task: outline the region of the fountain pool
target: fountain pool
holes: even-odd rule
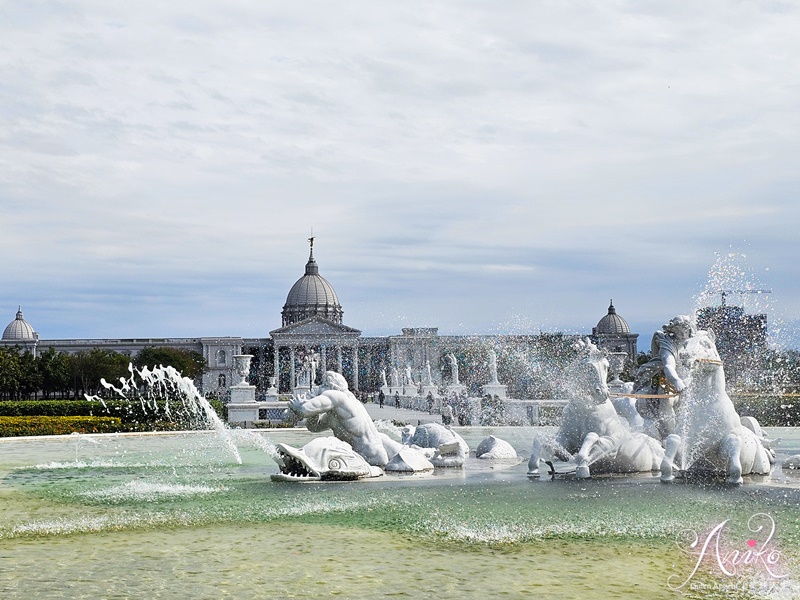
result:
[[[553,428],[457,428],[473,450],[490,433],[510,442],[525,461],[496,463],[469,458],[464,469],[442,469],[428,477],[392,475],[350,483],[281,483],[268,480],[278,469],[268,454],[272,443],[283,442],[300,447],[316,435],[301,429],[233,433],[242,464],[212,432],[0,439],[0,598],[311,598],[333,596],[348,598],[408,597],[457,598],[483,597],[592,598],[800,598],[800,476],[776,467],[770,479],[748,478],[740,488],[693,483],[662,485],[657,474],[532,481],[526,475],[529,446],[534,434],[553,433]],[[688,551],[680,532],[694,531],[702,538],[717,525],[728,520],[719,536],[722,549],[760,548],[766,534],[749,532],[748,520],[757,513],[769,514],[776,526],[769,548],[777,553],[775,571],[787,576],[776,580],[759,563],[740,565],[735,576],[712,571],[710,555],[691,577],[698,555]],[[800,453],[800,430],[769,428],[770,437],[782,437],[777,465],[788,455]]]

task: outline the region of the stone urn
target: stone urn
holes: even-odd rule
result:
[[[234,364],[234,371],[238,374],[241,379],[236,385],[239,386],[248,386],[249,384],[247,380],[250,372],[250,366],[253,355],[245,354],[233,356]]]

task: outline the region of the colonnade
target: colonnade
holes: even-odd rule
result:
[[[304,343],[299,341],[290,343],[276,343],[274,349],[274,371],[279,392],[292,390],[280,390],[281,363],[280,356],[282,348],[289,348],[289,364],[290,386],[293,389],[297,381],[297,360],[298,350],[302,350],[301,355],[307,356],[315,352],[319,354],[320,360],[319,365],[323,373],[328,370],[328,351],[335,348],[335,370],[343,374],[344,368],[344,349],[352,351],[352,379],[350,386],[352,391],[359,391],[359,379],[358,344],[318,344]]]

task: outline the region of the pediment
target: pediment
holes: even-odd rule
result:
[[[338,324],[322,317],[314,316],[292,324],[269,332],[272,337],[289,336],[337,337],[335,336],[358,337],[362,331],[347,326]]]

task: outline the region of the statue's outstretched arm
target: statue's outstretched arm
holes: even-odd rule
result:
[[[289,404],[289,408],[295,412],[305,417],[322,414],[330,410],[334,407],[333,401],[327,396],[322,394],[312,398],[306,398],[302,396],[292,398]]]

